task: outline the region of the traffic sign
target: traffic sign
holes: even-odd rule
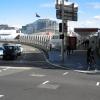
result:
[[[58,4],[55,5],[56,9],[56,15],[57,19],[62,19],[62,8],[64,10],[63,17],[64,20],[77,21],[77,17],[78,7],[75,7],[74,3],[73,3],[69,5],[65,5],[56,3]]]
[[[64,16],[77,16],[77,13],[75,12],[70,12],[64,11]],[[61,15],[62,17],[62,11],[60,10],[56,10],[56,15]]]
[[[72,11],[77,12],[78,12],[78,7],[76,7],[75,8],[74,3],[70,5],[64,5],[64,10],[70,12],[74,12]],[[63,6],[62,4],[56,4],[55,7],[57,9],[62,10]]]
[[[69,10],[64,10],[64,12],[65,14],[70,13],[70,14],[73,13],[78,13],[74,11],[73,12],[67,11]],[[62,13],[62,10],[60,9],[58,10],[57,8],[56,12],[58,13]]]
[[[75,12],[66,12],[65,10],[64,15],[64,19],[63,17],[64,20],[77,21],[77,13]],[[62,11],[60,10],[56,10],[56,15],[57,19],[62,19]]]
[[[77,16],[73,16],[69,17],[64,17],[64,20],[67,21],[67,20],[72,21],[77,21]],[[58,19],[62,19],[62,17],[58,15],[57,18]]]

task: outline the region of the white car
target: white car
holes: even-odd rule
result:
[[[50,47],[52,48],[56,48],[57,49],[61,48],[62,39],[61,41],[60,36],[59,34],[55,34],[53,35],[52,35],[50,40],[49,43]]]
[[[23,49],[21,44],[16,44],[16,46],[20,47],[21,53],[23,52]]]
[[[0,47],[0,56],[3,56],[3,51],[4,49],[1,45]]]

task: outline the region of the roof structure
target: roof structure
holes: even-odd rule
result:
[[[80,35],[84,38],[85,38],[96,33],[100,30],[99,28],[74,28],[74,32],[78,33]]]

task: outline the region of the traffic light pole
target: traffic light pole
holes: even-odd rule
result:
[[[63,64],[64,60],[64,46],[66,46],[65,49],[66,51],[67,45],[67,38],[68,26],[68,21],[66,21],[66,26],[67,24],[66,28],[67,26],[67,31],[65,35],[64,32],[64,22],[65,24],[64,19],[64,0],[62,0],[62,35],[65,37],[62,39],[61,52],[61,60]],[[65,0],[67,1],[69,0]],[[64,45],[64,43],[65,43],[65,44]]]
[[[62,35],[64,35],[64,0],[62,0]],[[64,61],[64,38],[62,39],[61,52],[61,60],[63,64]]]
[[[76,7],[75,8],[74,3],[70,5],[66,5],[64,1],[68,2],[68,0],[56,0],[56,7],[55,5],[56,9],[56,15],[57,19],[61,19],[62,21],[63,22],[59,24],[59,32],[62,32],[61,36],[60,34],[60,39],[62,39],[61,50],[61,60],[63,64],[64,60],[64,48],[66,50],[67,49],[67,45],[69,45],[67,41],[68,26],[68,20],[73,21],[77,21],[77,15],[78,7]]]

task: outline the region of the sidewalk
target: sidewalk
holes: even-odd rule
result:
[[[88,66],[86,62],[86,58],[87,60],[86,55],[86,50],[74,50],[73,54],[69,55],[68,56],[65,52],[64,55],[64,63],[61,62],[61,52],[56,50],[51,50],[53,51],[49,51],[48,55],[49,53],[49,61],[54,64],[61,65],[63,67],[75,70],[87,70]],[[96,67],[97,67],[99,71],[100,69],[100,58],[95,54],[96,63]]]

